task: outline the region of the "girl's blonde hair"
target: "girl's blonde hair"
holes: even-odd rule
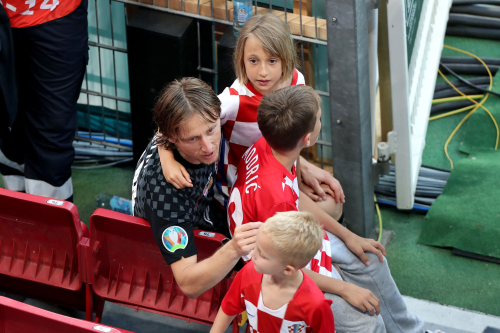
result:
[[[295,68],[299,68],[299,63],[296,48],[288,26],[278,16],[271,14],[253,16],[243,27],[237,42],[236,48],[233,56],[233,60],[236,77],[242,84],[246,84],[248,80],[245,69],[244,58],[244,49],[247,38],[251,37],[255,37],[261,42],[266,53],[274,57],[280,58],[282,65],[282,75],[281,82],[291,77]]]
[[[321,247],[324,234],[322,227],[317,222],[315,218],[310,212],[289,211],[287,212],[281,212],[276,214],[267,220],[262,227],[264,232],[272,241],[279,254],[287,264],[291,264],[299,268],[303,268],[310,262]]]

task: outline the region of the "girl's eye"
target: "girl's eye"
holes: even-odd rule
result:
[[[275,64],[279,61],[276,59],[271,59],[270,62],[271,64]]]
[[[254,59],[250,59],[250,63],[252,64],[256,64],[257,62],[258,61]]]

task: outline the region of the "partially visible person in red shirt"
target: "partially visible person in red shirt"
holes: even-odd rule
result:
[[[73,189],[71,175],[71,167],[74,157],[74,149],[72,145],[77,127],[77,117],[76,104],[78,99],[88,60],[88,45],[87,0],[2,0],[0,3],[10,19],[13,43],[3,46],[14,50],[15,74],[17,82],[19,102],[13,125],[7,129],[0,128],[0,169],[6,189],[59,199],[73,201]]]
[[[65,16],[73,12],[80,4],[82,0],[19,0],[3,0],[3,6],[6,10],[10,19],[11,27],[16,28],[21,28],[39,25]]]

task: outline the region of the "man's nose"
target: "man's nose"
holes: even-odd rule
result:
[[[208,153],[212,152],[213,148],[213,146],[208,137],[202,136],[202,140],[201,138],[202,143],[202,147],[204,151]]]

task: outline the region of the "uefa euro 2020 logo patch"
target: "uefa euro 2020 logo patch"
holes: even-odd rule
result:
[[[162,240],[163,244],[167,250],[173,253],[174,252],[179,249],[185,249],[188,243],[188,239],[186,231],[182,228],[177,226],[171,226],[164,230],[162,234]]]

